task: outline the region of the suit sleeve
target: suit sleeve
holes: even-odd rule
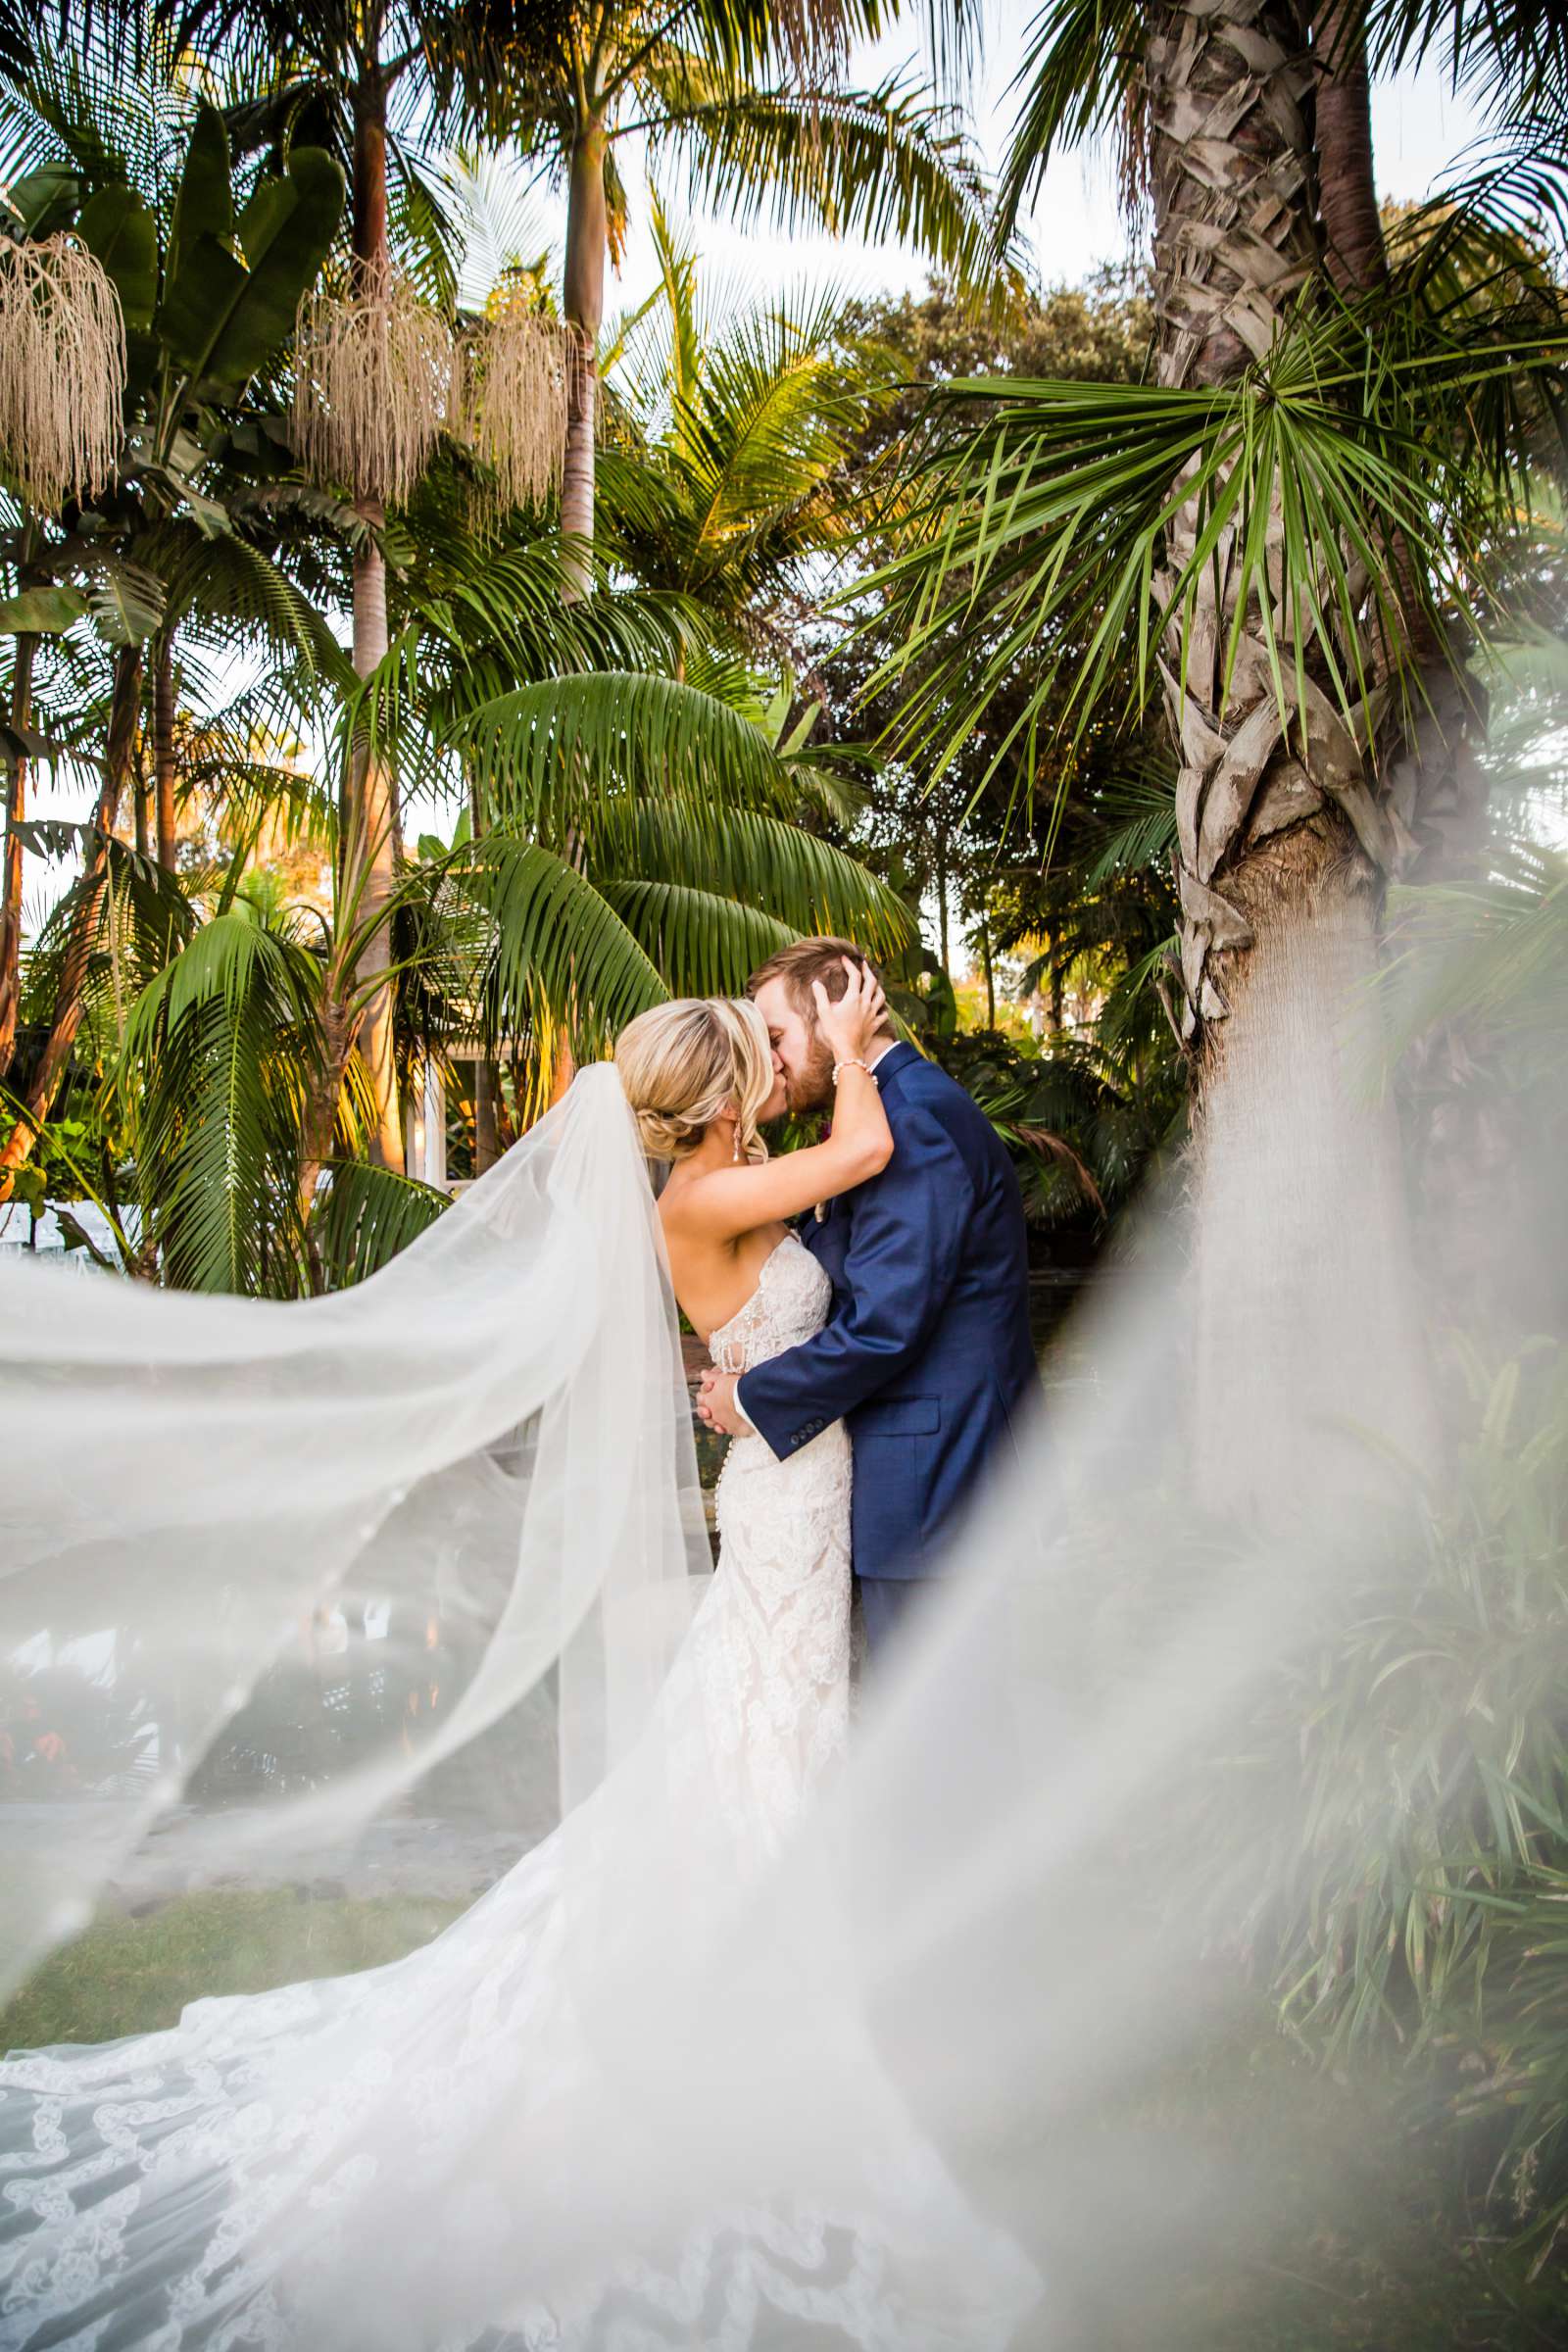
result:
[[[974,1202],[973,1185],[963,1158],[940,1121],[916,1106],[900,1115],[894,1158],[855,1199],[851,1240],[843,1274],[846,1295],[839,1310],[821,1333],[746,1373],[736,1397],[741,1411],[781,1460],[890,1383],[924,1348],[954,1286]]]

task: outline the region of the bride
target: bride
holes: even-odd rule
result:
[[[749,1001],[704,1001],[660,1006],[631,1023],[616,1045],[617,1065],[649,1158],[673,1164],[658,1204],[676,1298],[718,1368],[739,1373],[811,1336],[827,1319],[830,1281],[785,1220],[879,1173],[892,1157],[892,1136],[864,1057],[886,1013],[883,993],[870,969],[846,962],[848,993],[836,1004],[814,983],[821,1034],[835,1060],[833,1131],[818,1145],[770,1160],[758,1129],[785,1109],[785,1077],[760,1013]],[[716,1510],[721,1551],[712,1595],[692,1631],[692,1666],[701,1684],[703,1716],[722,1761],[718,1792],[760,1844],[769,1846],[844,1739],[850,1677],[850,1446],[843,1423],[832,1424],[801,1450],[780,1461],[760,1436],[733,1441],[717,1485]]]
[[[661,1646],[658,1574],[612,1591],[628,1558],[657,1564],[675,1486],[665,1453],[692,1441],[645,1409],[634,1250],[617,1261],[612,1231],[581,1232],[621,1179],[602,1071],[587,1071],[542,1145],[528,1137],[429,1235],[362,1291],[240,1320],[242,1302],[22,1298],[21,1353],[59,1381],[87,1361],[183,1411],[179,1517],[212,1537],[201,1429],[284,1432],[254,1418],[318,1363],[367,1365],[365,1426],[378,1449],[404,1386],[425,1453],[383,1490],[376,1570],[423,1559],[437,1527],[506,1528],[519,1562],[447,1740],[496,1722],[554,1656],[564,1723],[579,1650],[596,1664],[583,1746],[601,1757],[559,1826],[436,1938],[394,1964],[251,1995],[194,2000],[170,2031],[10,2055],[0,2067],[0,2346],[7,2352],[221,2352],[247,2346],[316,2352],[646,2352],[668,2346],[1004,2347],[1040,2292],[1038,2276],[1005,2234],[975,2212],[884,2076],[869,2029],[839,2032],[827,2073],[841,2121],[809,2154],[747,2137],[747,2079],[812,2017],[813,1986],[834,1959],[795,1931],[811,1907],[778,1902],[776,2006],[700,1998],[754,1889],[790,1864],[793,1828],[824,1797],[846,1737],[850,1682],[850,1445],[838,1423],[780,1462],[760,1437],[733,1444],[717,1486],[718,1562],[684,1635]],[[827,1317],[831,1286],[788,1220],[883,1169],[894,1146],[864,1055],[885,1012],[876,979],[855,967],[837,1004],[817,984],[818,1019],[837,1065],[833,1126],[822,1143],[771,1160],[759,1127],[784,1110],[784,1078],[755,1005],[718,999],[660,1005],[622,1032],[614,1063],[645,1158],[667,1169],[656,1211],[674,1298],[721,1369],[742,1371],[810,1336]],[[257,1472],[256,1573],[290,1574],[300,1545],[350,1558],[375,1518],[333,1548],[323,1534],[365,1503],[344,1463],[373,1445],[343,1410],[313,1513],[310,1462],[291,1459],[287,1500]],[[60,1499],[68,1524],[42,1541],[22,1495],[19,1552],[51,1569],[61,1623],[97,1624],[107,1581],[101,1510]],[[458,1296],[515,1374],[478,1412],[470,1370],[404,1380],[397,1348],[416,1327],[441,1367],[460,1352],[440,1322]],[[121,1511],[118,1557],[133,1593],[213,1551],[170,1543],[168,1483],[158,1509]],[[570,1363],[525,1443],[512,1445],[544,1346],[496,1301],[515,1272]],[[681,2078],[731,2086],[707,2158],[679,2138]],[[633,2115],[648,2086],[669,2138],[645,2146]],[[271,1512],[292,1515],[296,1550],[279,1570]],[[282,1324],[314,1335],[286,1382]],[[641,1661],[649,1703],[627,1702],[627,1657]]]

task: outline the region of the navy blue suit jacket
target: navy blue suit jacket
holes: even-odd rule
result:
[[[938,1567],[934,1549],[997,1448],[1010,1446],[1012,1427],[1037,1390],[1037,1374],[1028,1324],[1025,1222],[1016,1175],[999,1136],[964,1089],[904,1042],[885,1053],[875,1068],[896,1150],[885,1171],[831,1203],[822,1222],[808,1215],[799,1230],[834,1283],[831,1318],[816,1336],[745,1374],[740,1407],[781,1460],[838,1418],[846,1419],[854,1449],[853,1564],[860,1578],[912,1578]]]

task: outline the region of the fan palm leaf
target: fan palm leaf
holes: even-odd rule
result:
[[[1369,736],[1366,636],[1375,627],[1396,654],[1402,640],[1400,595],[1422,596],[1436,626],[1451,607],[1481,635],[1481,599],[1488,576],[1486,530],[1512,531],[1529,495],[1517,446],[1467,432],[1478,401],[1504,379],[1531,379],[1552,392],[1568,364],[1568,334],[1532,327],[1514,337],[1455,335],[1436,349],[1406,349],[1376,332],[1388,308],[1303,319],[1260,362],[1219,388],[970,380],[944,387],[937,406],[981,403],[990,414],[954,448],[935,454],[914,542],[876,577],[907,616],[909,636],[874,683],[920,662],[905,731],[945,757],[976,726],[997,685],[1026,658],[1039,663],[1034,687],[993,755],[992,773],[1049,713],[1076,736],[1125,676],[1130,707],[1141,708],[1155,689],[1160,641],[1173,628],[1185,653],[1217,559],[1230,564],[1227,686],[1249,613],[1261,612],[1280,713],[1310,709],[1315,671],[1352,735]],[[1174,573],[1165,571],[1167,535],[1179,514],[1197,510],[1191,552]],[[1389,550],[1397,530],[1413,555],[1412,581],[1395,582]]]

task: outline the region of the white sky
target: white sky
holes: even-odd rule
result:
[[[689,227],[710,292],[719,284],[751,289],[829,283],[863,293],[924,289],[926,264],[907,246],[802,235],[782,238],[769,227],[738,226],[733,216],[684,212],[670,164],[664,192],[672,213]],[[1374,133],[1380,194],[1402,200],[1420,199],[1447,175],[1450,165],[1483,131],[1480,116],[1431,69],[1387,82],[1374,91]],[[1078,283],[1101,264],[1126,259],[1128,247],[1107,157],[1085,152],[1054,165],[1027,227],[1044,283]],[[1039,0],[993,0],[990,24],[973,73],[969,105],[973,129],[985,164],[994,171],[1004,153],[1014,106],[1008,87],[1024,56],[1026,31]],[[627,251],[621,275],[607,287],[607,314],[634,304],[654,285],[647,176],[640,151],[628,143],[618,157],[631,199]],[[913,24],[874,43],[858,43],[851,64],[855,80],[866,87],[907,67],[919,72],[919,44]],[[564,224],[564,198],[538,187],[506,191],[539,234],[532,251],[549,242],[559,267]],[[90,786],[37,778],[31,813],[82,818],[90,806]],[[25,889],[27,928],[35,929],[67,881],[66,871],[28,857]],[[439,811],[410,810],[410,832],[445,822]]]

